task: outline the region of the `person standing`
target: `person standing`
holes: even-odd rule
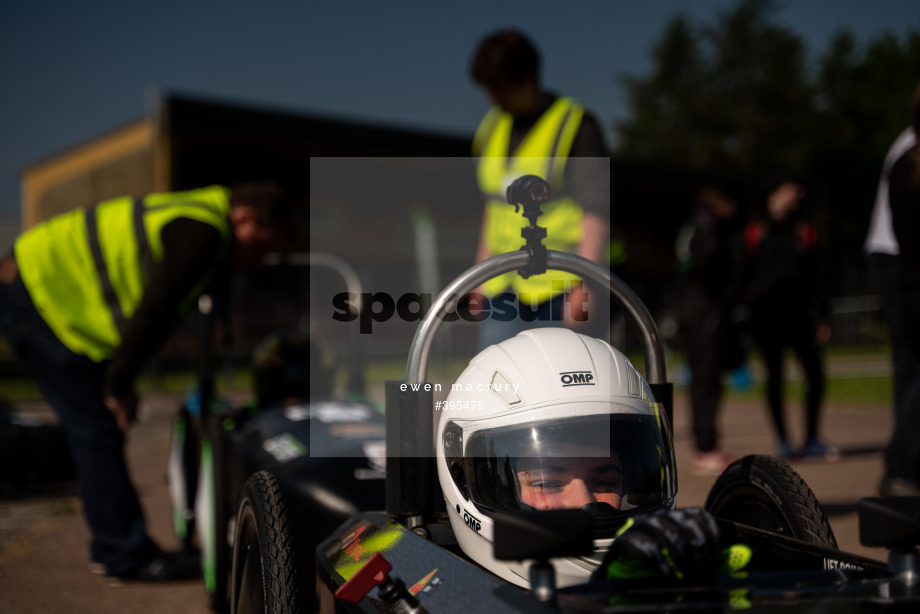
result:
[[[840,452],[819,438],[819,423],[825,388],[825,380],[821,347],[829,341],[831,332],[827,319],[828,311],[821,281],[817,231],[801,210],[805,189],[804,184],[791,174],[782,173],[768,179],[761,215],[746,225],[744,236],[746,256],[743,277],[744,295],[750,308],[750,327],[755,342],[763,358],[767,374],[766,393],[769,410],[778,440],[777,455],[782,458],[797,456],[837,460]],[[785,421],[783,391],[783,355],[787,347],[793,350],[804,372],[807,383],[805,402],[805,443],[800,449],[792,450]]]
[[[142,198],[121,197],[60,214],[24,232],[16,240],[12,251],[0,262],[0,328],[58,416],[74,460],[84,515],[91,532],[91,569],[117,580],[166,581],[198,576],[198,561],[186,553],[163,552],[148,535],[144,514],[127,468],[124,449],[128,428],[137,416],[136,376],[212,280],[232,267],[258,263],[266,251],[277,247],[285,236],[288,207],[283,191],[273,184],[254,183],[228,189],[218,185],[184,192],[152,194]]]
[[[473,80],[486,91],[493,105],[476,130],[472,151],[477,160],[477,180],[486,203],[475,261],[518,250],[524,244],[520,232],[527,221],[506,202],[505,190],[512,180],[526,174],[536,174],[551,184],[551,199],[543,207],[539,225],[548,229],[544,244],[550,249],[576,253],[594,262],[606,265],[609,216],[609,158],[597,120],[576,100],[544,90],[539,80],[540,60],[536,46],[517,30],[502,30],[485,37],[476,48],[470,68]],[[565,324],[576,327],[591,315],[591,303],[579,277],[555,270],[525,279],[512,272],[486,282],[480,290],[489,299],[518,305],[518,318],[505,323],[489,318],[480,323],[480,347],[488,347],[530,327]]]
[[[738,234],[735,222],[739,212],[738,198],[727,189],[717,185],[705,185],[699,191],[697,205],[690,220],[680,231],[675,251],[680,269],[680,291],[679,326],[681,340],[691,374],[690,391],[692,429],[696,452],[691,460],[691,472],[697,475],[720,475],[734,459],[719,448],[717,417],[723,391],[723,372],[736,365],[729,364],[741,360],[731,348],[740,348],[740,342],[735,338],[730,318],[737,291],[738,271],[740,264],[740,246],[735,238]]]
[[[911,112],[913,140],[892,164],[888,184],[888,198],[894,235],[898,248],[894,304],[895,324],[900,330],[891,327],[892,343],[896,343],[895,334],[903,341],[904,363],[900,365],[901,369],[916,369],[920,361],[920,157],[916,136],[920,128],[920,86],[917,86],[911,102]],[[895,362],[895,383],[896,387],[894,432],[885,452],[885,472],[879,488],[880,496],[916,496],[920,495],[920,389],[920,380],[915,371],[909,379],[899,381],[899,363]],[[901,137],[902,147],[906,145],[907,139]]]

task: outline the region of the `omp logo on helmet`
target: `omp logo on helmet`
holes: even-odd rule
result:
[[[464,508],[463,513],[463,519],[466,525],[470,528],[478,533],[481,532],[481,521],[477,518],[468,512]]]
[[[595,385],[593,373],[589,371],[573,371],[559,373],[561,382],[563,387],[574,386],[580,386]]]

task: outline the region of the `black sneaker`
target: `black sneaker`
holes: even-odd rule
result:
[[[892,497],[920,496],[920,485],[912,481],[898,477],[891,477],[889,478],[884,478],[881,483],[879,489],[880,496],[885,498]]]
[[[160,552],[131,572],[115,577],[108,577],[109,586],[121,586],[126,581],[165,582],[197,579],[201,576],[200,557],[196,552],[178,551],[180,552]]]

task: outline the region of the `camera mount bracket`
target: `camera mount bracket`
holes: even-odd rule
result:
[[[521,235],[526,243],[520,248],[528,253],[527,265],[517,271],[524,279],[545,273],[547,269],[547,249],[543,242],[547,235],[547,229],[537,225],[537,220],[542,213],[541,208],[544,203],[548,201],[551,191],[549,183],[537,175],[525,175],[515,180],[508,186],[506,194],[508,203],[515,207],[515,213],[523,206],[523,215],[529,222],[529,226],[521,229]]]

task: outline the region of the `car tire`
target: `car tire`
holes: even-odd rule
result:
[[[195,502],[200,469],[200,436],[197,431],[195,423],[187,408],[183,405],[174,418],[168,465],[168,479],[173,515],[173,526],[175,535],[182,544],[184,550],[195,550]]]
[[[236,614],[260,614],[265,613],[290,614],[302,612],[302,597],[292,522],[286,497],[276,478],[268,472],[260,471],[249,478],[243,488],[238,509],[232,560],[231,593],[231,613]]]
[[[837,545],[832,529],[822,508],[813,492],[799,475],[785,461],[764,455],[749,455],[734,462],[722,473],[713,486],[705,504],[705,510],[719,518],[788,536],[818,546],[836,549]]]
[[[195,505],[196,513],[196,529],[202,554],[202,569],[205,588],[210,609],[217,612],[226,612],[228,608],[228,588],[230,573],[230,524],[233,508],[227,497],[225,480],[219,468],[223,467],[221,453],[221,437],[219,421],[212,416],[205,420],[204,435],[201,442],[198,487]]]

